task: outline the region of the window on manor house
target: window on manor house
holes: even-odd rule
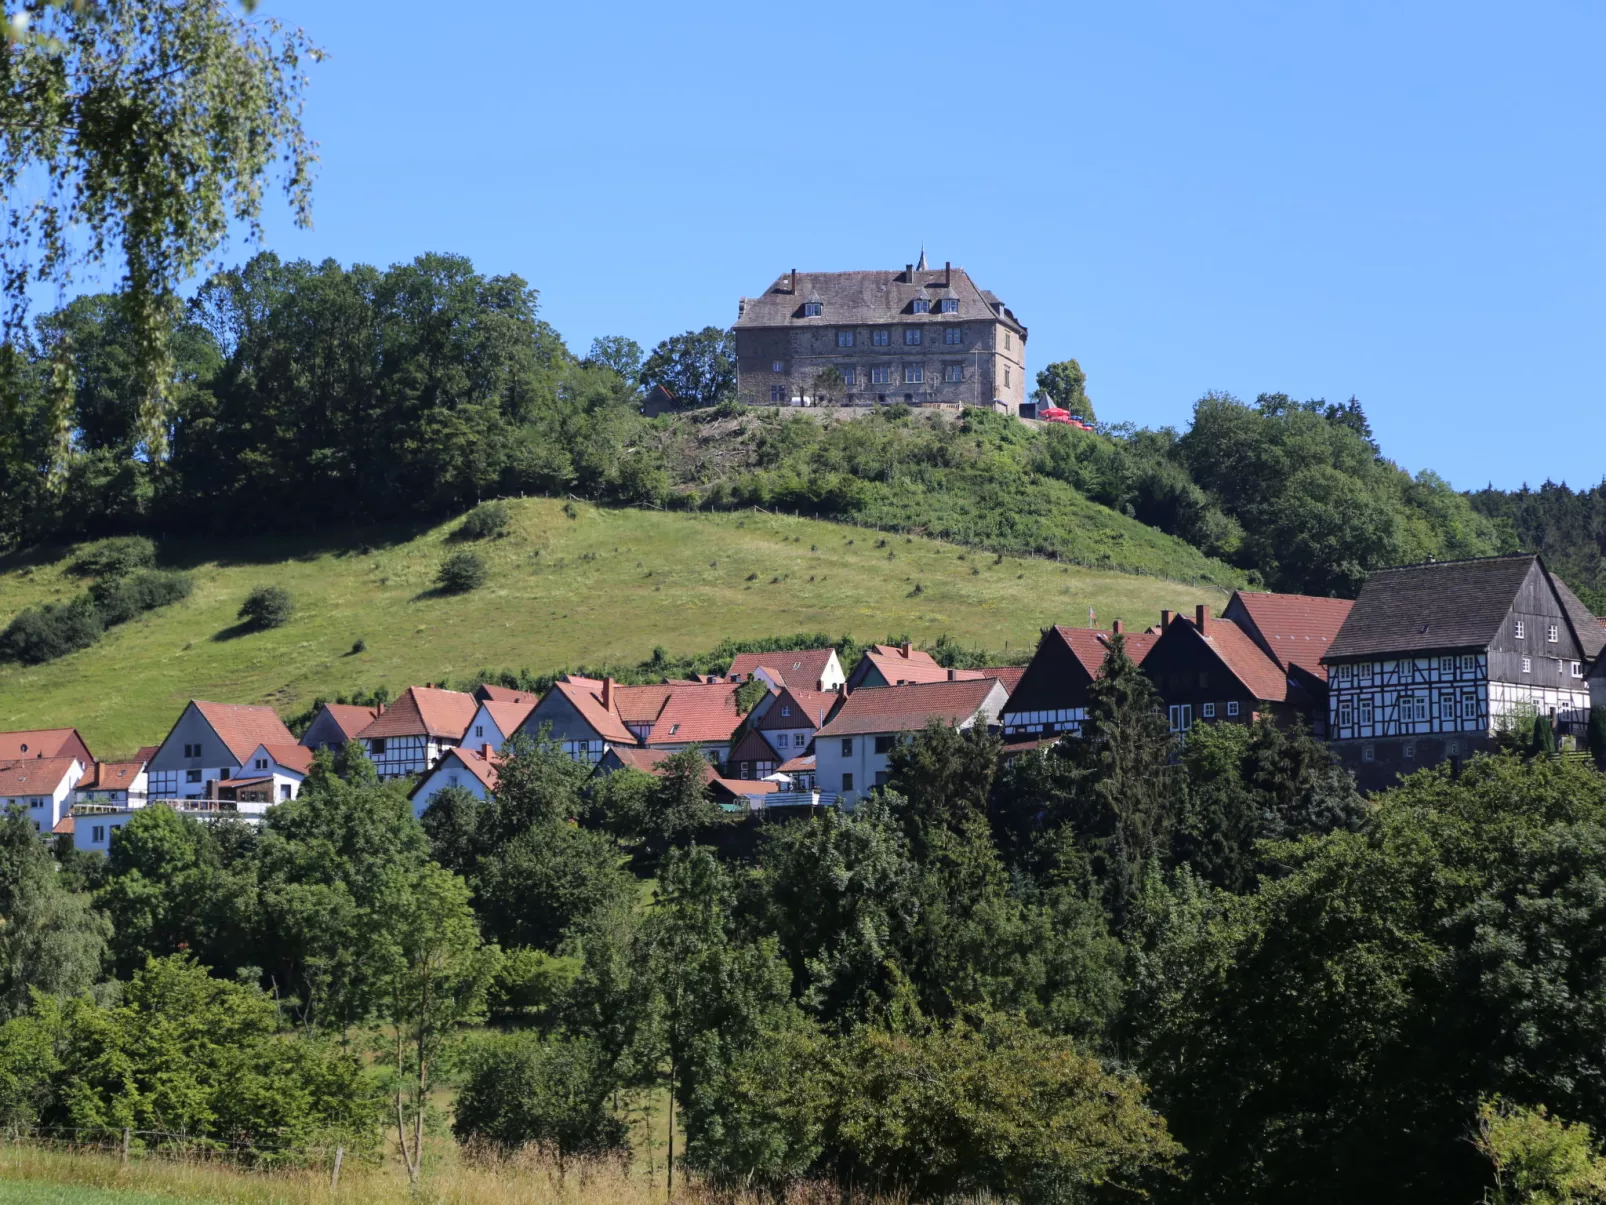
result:
[[[944,313],[956,313],[958,309],[958,303],[956,298],[942,298],[939,304],[939,312]]]
[[[904,332],[904,341],[905,345],[920,345],[922,341],[922,334],[920,328],[906,328]]]
[[[872,345],[877,346],[888,346],[890,343],[890,332],[884,329],[872,330]]]
[[[1358,722],[1363,725],[1371,725],[1374,721],[1374,701],[1369,698],[1359,700],[1357,706]]]
[[[1559,641],[1559,632],[1558,625],[1554,624],[1547,625],[1547,642],[1551,643],[1555,643]]]
[[[1570,667],[1570,671],[1571,677],[1576,679],[1583,678],[1581,662],[1577,661],[1572,661]]]
[[[819,316],[821,314],[822,306],[820,302],[805,302],[803,308],[803,313],[805,317]]]
[[[914,313],[923,314],[930,312],[930,300],[923,298],[917,298],[912,303],[912,310]]]
[[[1340,726],[1348,726],[1352,724],[1353,720],[1353,708],[1351,702],[1347,700],[1343,700],[1338,704],[1337,713],[1338,717],[1337,722]]]
[[[778,374],[784,372],[784,366],[783,361],[777,360],[772,361],[772,373]]]
[[[1440,721],[1445,722],[1454,721],[1456,717],[1455,702],[1455,695],[1451,692],[1442,692],[1440,696]]]
[[[1521,660],[1521,672],[1526,674],[1531,672],[1531,658],[1525,656]]]
[[[916,364],[905,365],[904,376],[905,383],[923,383],[923,366]]]
[[[944,329],[944,343],[948,345],[958,345],[962,343],[962,329],[958,327],[948,327]]]
[[[850,330],[840,330],[836,332],[836,346],[844,348],[850,348],[854,346],[854,332]]]
[[[1004,370],[1004,385],[1006,389],[1011,388],[1011,370],[1007,365]]]
[[[949,364],[944,366],[944,380],[949,383],[961,383],[963,380],[963,366],[958,364]]]
[[[856,371],[854,366],[844,366],[839,369],[844,385],[850,386],[856,384]]]
[[[784,387],[779,385],[772,385],[770,388],[770,401],[777,403],[784,401]]]
[[[1478,697],[1476,692],[1470,691],[1464,691],[1461,697],[1461,719],[1466,720],[1476,720],[1478,715]]]
[[[889,369],[885,366],[873,366],[871,369],[871,383],[878,384],[884,384],[889,383]]]

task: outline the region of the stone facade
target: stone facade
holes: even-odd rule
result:
[[[758,298],[742,298],[734,330],[738,365],[737,399],[748,405],[831,406],[893,404],[956,404],[989,407],[1017,415],[1026,395],[1025,328],[997,296],[978,288],[962,268],[929,269],[923,257],[903,270],[784,274]]]

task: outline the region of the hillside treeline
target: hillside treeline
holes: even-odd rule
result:
[[[1141,672],[1117,650],[1095,690],[1088,733],[1005,764],[995,737],[931,727],[895,749],[889,783],[856,810],[767,820],[724,812],[706,796],[700,752],[675,754],[655,778],[629,769],[600,780],[549,743],[516,741],[491,801],[448,787],[415,822],[402,783],[380,784],[357,746],[321,757],[298,799],[273,809],[260,829],[199,823],[153,806],[122,828],[108,856],[45,851],[20,813],[0,822],[0,1124],[58,1132],[181,1133],[189,1147],[234,1146],[266,1160],[315,1161],[336,1144],[363,1155],[392,1145],[416,1171],[421,1149],[455,1138],[472,1156],[539,1147],[558,1160],[619,1157],[663,1128],[662,1100],[675,1101],[678,1164],[714,1185],[778,1190],[804,1180],[928,1201],[987,1192],[1002,1200],[1067,1203],[1148,1195],[1161,1202],[1569,1200],[1600,1178],[1590,1136],[1606,1125],[1606,778],[1591,767],[1505,753],[1450,775],[1427,771],[1369,803],[1309,735],[1268,724],[1199,726],[1177,745]],[[1502,1177],[1551,1196],[1494,1196]]]
[[[796,412],[742,411],[729,402],[649,419],[639,413],[642,390],[655,374],[677,370],[672,339],[648,357],[627,338],[602,339],[580,357],[539,317],[537,293],[517,277],[486,277],[460,256],[428,255],[387,269],[282,261],[267,252],[206,282],[170,334],[178,368],[168,390],[163,441],[147,447],[134,340],[117,296],[85,296],[39,321],[31,341],[0,354],[0,540],[13,547],[115,534],[253,534],[437,517],[497,495],[572,493],[601,501],[654,506],[765,506],[927,534],[1003,551],[1230,586],[1256,582],[1277,590],[1348,594],[1378,565],[1562,545],[1587,594],[1600,579],[1601,503],[1570,492],[1466,497],[1429,472],[1410,476],[1380,454],[1361,408],[1264,394],[1250,404],[1214,394],[1199,400],[1187,430],[1031,428],[976,410],[957,418],[889,406],[865,420],[843,424]]]

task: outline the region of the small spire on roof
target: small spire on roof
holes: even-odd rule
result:
[[[928,266],[923,245],[922,243],[916,270],[921,271],[928,271]]]

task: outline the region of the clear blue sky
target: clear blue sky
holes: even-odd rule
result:
[[[517,272],[541,290],[543,314],[579,353],[599,334],[627,334],[646,346],[686,328],[733,322],[738,296],[760,292],[782,270],[899,267],[919,252],[966,267],[1030,326],[1029,367],[1077,356],[1102,419],[1181,425],[1204,390],[1362,399],[1387,453],[1412,470],[1431,468],[1462,488],[1561,479],[1588,485],[1606,476],[1606,300],[1603,245],[1606,8],[1596,3],[841,4],[824,0],[674,5],[483,3],[441,7],[399,0],[268,0],[260,10],[303,26],[332,56],[313,70],[305,122],[322,147],[312,232],[296,231],[276,208],[269,242],[280,254],[388,264],[430,249],[464,252],[485,272]]]

